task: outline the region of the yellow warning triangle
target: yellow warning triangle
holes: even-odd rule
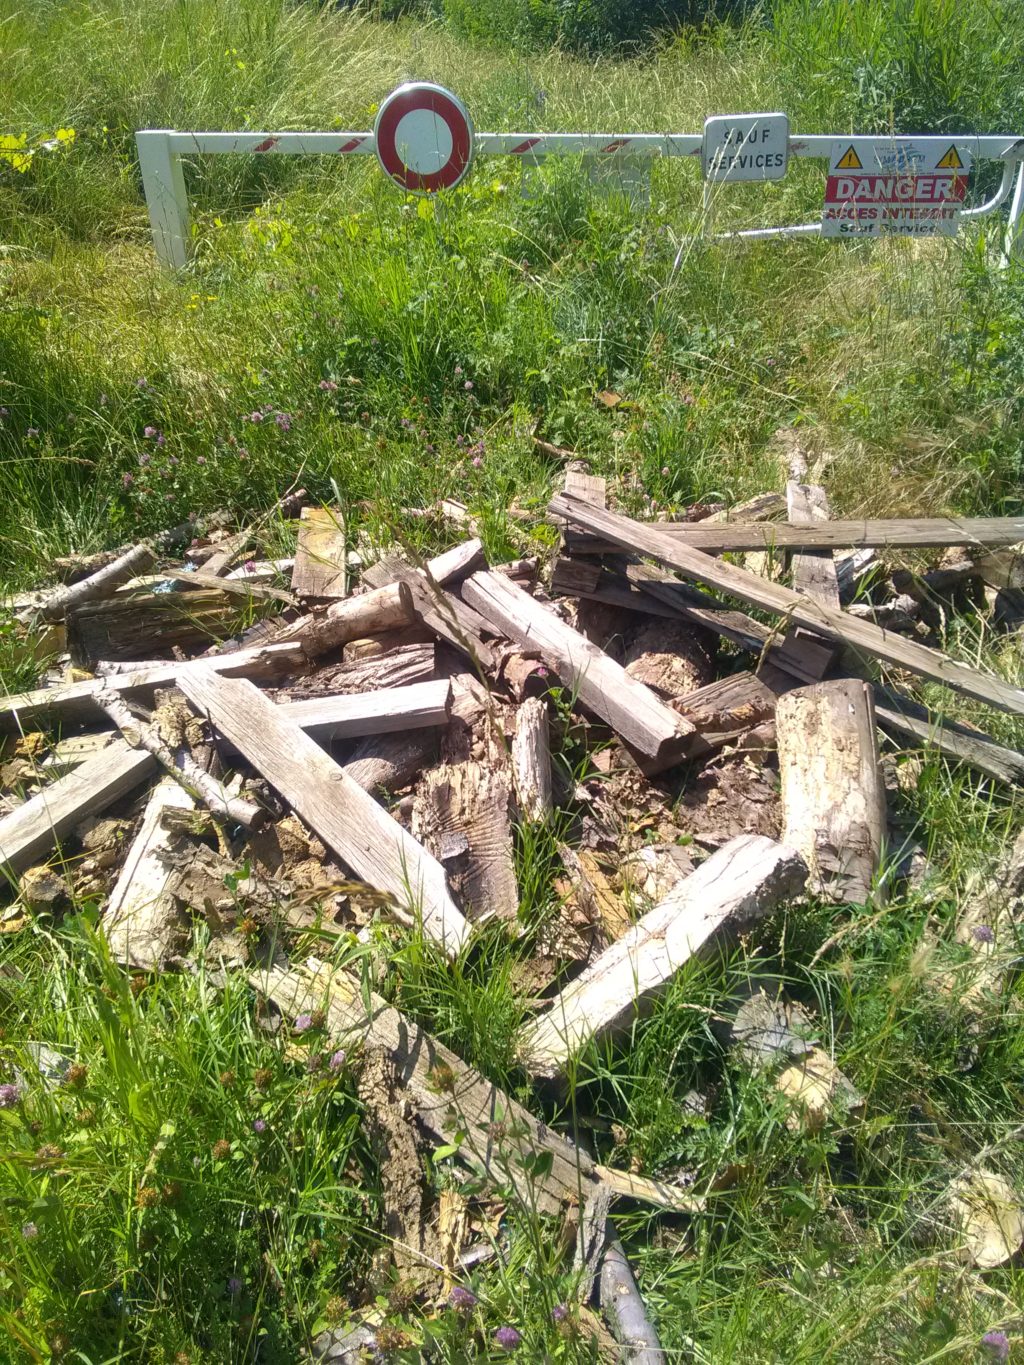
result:
[[[964,164],[955,146],[952,144],[948,150],[936,164],[936,168],[945,169],[964,169]]]
[[[836,164],[836,168],[845,170],[862,169],[862,163],[855,150],[852,144]]]

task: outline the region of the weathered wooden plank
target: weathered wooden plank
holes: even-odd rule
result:
[[[709,750],[733,742],[750,729],[774,716],[778,695],[755,675],[749,672],[740,672],[673,699],[670,704],[694,726]]]
[[[870,684],[857,680],[840,679],[790,691],[779,699],[776,711],[776,730],[784,821],[783,839],[806,859],[813,891],[831,900],[862,904],[881,891],[874,885],[887,830],[885,790],[879,767],[876,731]]]
[[[306,967],[287,970],[276,967],[250,975],[251,984],[291,1018],[323,1008],[332,1041],[362,1045],[363,1049],[382,1048],[395,1064],[399,1081],[414,1117],[441,1142],[456,1142],[458,1159],[481,1172],[498,1188],[512,1186],[531,1208],[536,1203],[545,1213],[557,1213],[564,1203],[576,1204],[584,1193],[597,1185],[591,1158],[572,1145],[405,1016],[371,992],[367,999],[357,975],[343,969],[333,969],[312,959]],[[543,1153],[550,1156],[550,1169],[532,1177],[523,1169]]]
[[[109,597],[118,586],[150,568],[155,561],[152,546],[140,543],[89,576],[69,586],[63,586],[50,593],[36,609],[40,619],[47,621],[58,621],[70,610],[86,603]]]
[[[442,868],[409,834],[336,764],[330,756],[251,683],[197,668],[178,677],[178,685],[187,697],[286,799],[300,817],[364,881],[394,897],[398,905],[421,918],[424,933],[437,941],[454,957],[468,936],[468,925],[449,893]]]
[[[482,543],[477,537],[460,544],[426,562],[425,573],[437,584],[442,587],[460,579],[484,563]],[[386,557],[362,572],[362,582],[374,588],[381,587],[393,582],[414,577],[424,573],[424,569],[395,557]]]
[[[756,919],[802,888],[807,870],[798,853],[761,835],[740,835],[721,847],[605,951],[553,1001],[549,1011],[525,1027],[518,1051],[524,1066],[533,1074],[553,1078],[590,1039],[627,1022],[644,999],[665,985],[727,922],[737,925]]]
[[[525,699],[517,710],[511,753],[517,804],[522,818],[531,822],[544,822],[552,813],[552,775],[547,704],[540,697]]]
[[[566,687],[573,688],[581,703],[608,722],[622,738],[650,759],[669,764],[685,754],[693,728],[644,685],[630,677],[620,665],[505,577],[494,573],[476,573],[463,584],[463,594],[472,606],[499,630],[525,647],[538,650]]]
[[[791,520],[773,523],[738,521],[714,523],[709,519],[692,523],[658,523],[658,529],[673,540],[710,554],[771,549],[919,548],[964,546],[996,547],[1013,546],[1024,539],[1024,518],[945,518],[836,520],[808,526]],[[597,542],[587,543],[570,536],[566,545],[575,552],[593,552]]]
[[[134,750],[124,743],[114,743],[70,773],[51,784],[0,821],[0,872],[17,872],[50,853],[55,844],[86,817],[102,811],[157,771],[157,761],[147,752]]]
[[[292,592],[300,596],[315,598],[346,598],[348,590],[346,536],[343,515],[338,508],[306,507],[301,510],[297,547],[291,582]]]
[[[405,687],[386,688],[372,692],[307,698],[281,704],[280,709],[307,733],[319,738],[352,738],[445,725],[449,720],[451,704],[451,687],[448,680],[433,680]]]
[[[98,720],[101,714],[95,695],[103,688],[112,686],[129,700],[143,699],[156,688],[173,686],[180,674],[194,668],[208,668],[228,676],[242,676],[268,682],[305,667],[305,655],[300,645],[286,643],[269,645],[187,662],[174,661],[79,682],[0,698],[0,729],[35,729],[43,720]]]
[[[251,542],[252,536],[250,531],[244,530],[227,537],[216,545],[212,553],[206,558],[203,566],[206,573],[216,577],[223,576],[230,567],[242,554]]]
[[[552,500],[550,509],[632,551],[639,552],[709,585],[875,657],[955,689],[1000,709],[1024,715],[1024,692],[921,645],[890,634],[870,622],[859,620],[782,585],[768,582],[671,538],[662,528],[641,524],[563,495]]]
[[[837,610],[840,605],[837,572],[831,549],[802,549],[794,552],[791,557],[792,585],[794,589],[805,592]],[[792,524],[814,527],[828,522],[829,507],[826,492],[820,485],[808,485],[789,480],[786,489],[788,514]]]
[[[874,706],[876,721],[884,729],[906,737],[925,748],[934,748],[950,760],[962,762],[999,781],[1009,784],[1024,784],[1024,754],[1001,745],[983,732],[949,718],[939,716],[921,704],[893,690],[876,686],[874,690]]]

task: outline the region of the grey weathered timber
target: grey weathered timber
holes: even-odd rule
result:
[[[148,752],[134,750],[121,741],[108,746],[68,775],[57,780],[0,820],[0,873],[16,873],[48,854],[59,840],[73,829],[87,816],[97,814],[157,772],[157,762]]]
[[[649,759],[669,764],[685,754],[694,729],[648,688],[632,678],[604,652],[504,576],[489,572],[475,574],[464,583],[462,591],[467,601],[500,632],[527,648],[538,651],[566,687],[573,688],[581,703],[610,724],[621,737]]]
[[[518,1048],[521,1061],[531,1073],[550,1078],[559,1074],[570,1059],[591,1039],[630,1020],[641,1002],[665,985],[725,924],[741,925],[761,916],[803,887],[807,869],[798,853],[763,836],[742,834],[721,847],[605,951],[553,1001],[549,1010],[525,1029]]]
[[[299,596],[322,599],[346,598],[348,590],[346,537],[343,515],[338,508],[306,507],[301,510],[296,553],[291,582],[292,592]]]
[[[307,733],[319,738],[353,738],[444,725],[449,721],[451,702],[451,686],[449,680],[434,680],[403,687],[385,688],[373,692],[307,698],[280,704],[280,709]]]
[[[314,741],[251,683],[197,669],[179,676],[178,685],[191,701],[284,797],[302,819],[363,881],[393,897],[399,906],[422,919],[423,932],[437,941],[454,957],[468,937],[468,924],[449,894],[442,867]]]
[[[562,495],[551,502],[551,511],[634,552],[646,555],[688,576],[862,652],[945,685],[1002,710],[1024,715],[1024,692],[917,643],[890,634],[870,622],[859,620],[782,585],[771,583],[674,540],[662,528],[636,522]]]

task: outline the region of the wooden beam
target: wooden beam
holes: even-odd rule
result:
[[[938,715],[916,701],[893,690],[876,685],[874,692],[874,710],[877,723],[885,730],[907,737],[918,747],[933,748],[952,761],[965,763],[995,780],[1014,785],[1024,784],[1024,754],[1001,745],[983,732],[965,724]]]
[[[846,613],[813,601],[807,595],[764,580],[674,540],[659,527],[642,524],[561,495],[550,503],[552,511],[630,550],[648,556],[703,583],[723,591],[865,653],[945,685],[1002,710],[1024,715],[1024,692],[921,645],[890,634],[870,622],[852,618]]]
[[[46,787],[0,821],[0,872],[15,873],[48,855],[56,843],[87,816],[97,814],[158,771],[156,760],[147,752],[133,749],[122,741],[110,745],[69,774]]]
[[[173,686],[180,675],[194,668],[212,669],[227,676],[249,677],[261,681],[271,681],[303,669],[306,661],[300,644],[277,643],[199,660],[153,664],[145,668],[0,698],[0,729],[13,730],[38,728],[41,721],[57,720],[61,721],[96,720],[102,715],[95,696],[103,689],[113,687],[128,700],[142,700],[156,688]]]
[[[279,709],[306,732],[320,739],[330,737],[339,739],[441,726],[449,721],[451,706],[451,687],[448,680],[434,680],[403,687],[387,688],[373,692],[308,698],[280,704]]]
[[[839,520],[810,525],[792,519],[775,523],[732,521],[713,524],[708,520],[691,523],[670,522],[658,524],[659,529],[672,540],[707,553],[777,549],[913,548],[965,546],[978,547],[1004,547],[1024,541],[1024,517]],[[587,543],[571,535],[566,544],[575,553],[584,549],[593,554],[596,542]]]
[[[791,555],[792,588],[806,593],[827,605],[838,609],[840,605],[837,572],[831,549],[799,549]],[[787,507],[791,523],[816,528],[828,522],[829,509],[826,491],[818,485],[807,485],[791,480],[787,484]]]
[[[297,547],[291,582],[292,592],[299,596],[322,599],[331,598],[345,598],[348,592],[346,536],[343,516],[340,510],[320,507],[306,507],[301,510]]]
[[[469,926],[449,895],[443,870],[380,805],[350,778],[321,747],[250,683],[197,668],[179,676],[178,685],[186,696],[245,757],[359,878],[392,896],[400,907],[421,918],[424,934],[437,941],[454,957],[467,939]]]
[[[516,800],[521,818],[527,822],[542,823],[552,814],[552,771],[549,738],[549,722],[547,706],[542,698],[534,697],[523,701],[516,711],[515,731],[511,751]]]
[[[524,1066],[535,1075],[554,1078],[589,1040],[629,1021],[644,998],[665,985],[728,921],[738,925],[758,918],[803,887],[807,869],[797,852],[760,835],[740,835],[721,847],[603,953],[553,1001],[549,1011],[525,1028],[518,1052]]]
[[[477,537],[460,544],[428,561],[422,568],[398,558],[387,556],[363,571],[361,578],[363,583],[375,588],[400,580],[407,580],[424,574],[441,587],[457,581],[484,563],[482,543]]]
[[[647,757],[668,767],[686,753],[693,728],[641,683],[631,678],[619,664],[504,576],[490,572],[473,574],[462,587],[466,600],[501,633],[539,653],[567,687],[573,689],[581,703],[610,724],[620,736]]]

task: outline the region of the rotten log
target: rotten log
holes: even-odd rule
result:
[[[150,753],[171,777],[188,791],[197,796],[216,817],[243,825],[246,829],[255,829],[266,820],[266,812],[251,802],[234,795],[222,784],[205,771],[187,751],[174,752],[162,737],[157,726],[134,716],[122,696],[112,690],[97,695],[98,704],[133,749],[142,749]]]
[[[642,524],[563,495],[552,500],[550,509],[584,528],[595,532],[631,551],[643,554],[714,588],[721,589],[749,603],[782,616],[818,634],[952,688],[985,703],[1018,714],[1024,714],[1024,692],[921,645],[889,634],[869,622],[852,619],[843,611],[830,608],[797,591],[764,580],[674,540],[660,527]]]
[[[496,919],[514,922],[518,916],[519,896],[513,859],[511,827],[509,819],[510,779],[507,766],[468,759],[459,762],[439,764],[425,774],[413,806],[412,833],[442,864],[468,918],[476,924]]]
[[[797,852],[760,835],[740,835],[719,849],[603,953],[553,1001],[550,1011],[528,1025],[520,1038],[519,1058],[532,1074],[553,1079],[591,1039],[627,1023],[644,1001],[661,988],[725,926],[737,927],[762,916],[803,887],[807,868]]]
[[[111,595],[119,585],[148,570],[155,562],[154,550],[147,544],[138,544],[77,583],[56,589],[35,609],[35,614],[44,621],[58,621],[72,609]]]
[[[43,857],[87,816],[98,814],[158,771],[156,761],[148,752],[135,750],[121,741],[110,745],[69,774],[54,782],[0,820],[0,871],[8,874],[20,871]]]
[[[534,697],[522,702],[516,713],[515,731],[511,748],[516,800],[522,818],[529,822],[544,823],[552,812],[552,776],[547,705],[540,698]]]
[[[103,927],[112,956],[119,962],[147,971],[163,968],[180,948],[187,931],[177,904],[166,893],[173,871],[162,858],[179,839],[161,822],[166,811],[173,810],[194,811],[194,801],[172,777],[165,777],[156,785],[147,804],[143,819],[103,913]]]
[[[224,639],[236,630],[239,622],[239,604],[235,597],[219,589],[202,589],[181,593],[153,591],[125,596],[116,595],[102,601],[85,603],[69,610],[66,617],[68,648],[73,661],[80,666],[92,667],[97,660],[129,661],[161,654],[170,655],[174,650],[193,651],[207,648],[213,641]]]
[[[343,516],[340,510],[320,507],[304,507],[301,512],[296,554],[291,581],[292,592],[299,596],[322,599],[333,598],[346,598],[348,591],[346,535]]]
[[[435,674],[436,652],[432,642],[401,645],[369,657],[361,653],[350,659],[346,650],[341,663],[322,665],[309,675],[290,681],[279,690],[282,700],[339,695],[356,695],[372,691],[395,689],[431,680]]]
[[[437,747],[435,733],[431,730],[422,730],[409,733],[367,737],[357,744],[351,755],[341,765],[344,773],[366,792],[391,794],[411,784],[435,756]]]
[[[249,682],[226,678],[198,668],[177,680],[185,695],[247,759],[355,874],[374,888],[389,893],[400,907],[421,919],[424,934],[438,941],[449,955],[455,956],[469,935],[468,924],[449,894],[442,867],[310,737]]]
[[[776,729],[784,822],[783,840],[801,853],[810,870],[810,885],[816,893],[837,901],[862,904],[878,893],[875,883],[887,829],[885,790],[879,765],[874,711],[870,684],[857,680],[834,680],[791,691],[779,699],[776,711]]]
[[[499,631],[530,650],[537,650],[565,686],[572,689],[581,703],[611,725],[621,737],[646,757],[668,767],[686,755],[693,731],[687,722],[588,640],[502,575],[487,572],[474,574],[462,587],[467,601]]]
[[[633,1365],[665,1365],[667,1358],[651,1321],[623,1248],[608,1219],[605,1250],[600,1273],[600,1304],[614,1335],[624,1349],[623,1359]]]

